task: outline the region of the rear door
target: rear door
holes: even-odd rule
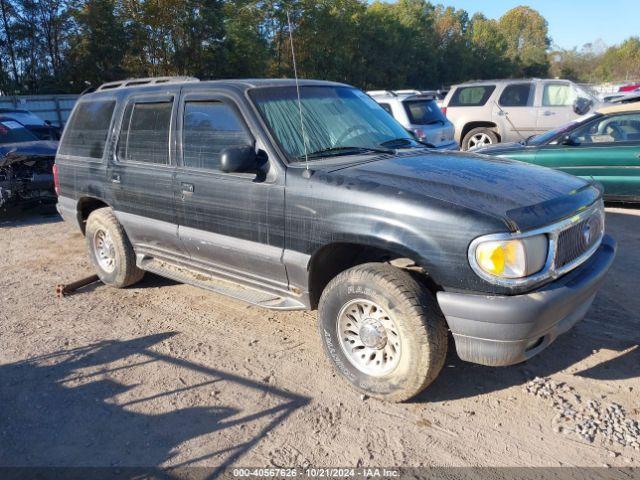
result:
[[[178,237],[177,220],[174,202],[175,151],[171,133],[175,126],[175,115],[179,90],[177,88],[172,92],[149,95],[134,95],[127,99],[118,129],[119,133],[114,155],[107,173],[107,181],[110,186],[113,205],[117,216],[137,250],[149,253],[186,254]]]
[[[536,163],[600,182],[605,187],[605,195],[610,199],[623,199],[640,198],[640,113],[627,113],[600,117],[574,130],[570,135],[574,145],[549,145],[541,147],[536,156]]]
[[[178,123],[179,127],[180,159],[176,180],[176,201],[180,236],[193,261],[231,276],[235,275],[285,289],[287,282],[285,268],[281,260],[284,246],[284,175],[264,179],[254,173],[225,173],[220,170],[220,153],[226,147],[255,145],[255,138],[239,104],[224,92],[199,90],[191,93],[187,92],[181,97]]]
[[[536,133],[537,125],[537,119],[536,110],[534,106],[535,90],[533,82],[519,82],[507,85],[501,93],[498,99],[498,104],[493,110],[494,122],[502,127],[499,131],[503,132],[503,142],[524,140]]]

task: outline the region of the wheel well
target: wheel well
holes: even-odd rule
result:
[[[81,228],[83,235],[85,232],[86,222],[89,216],[93,211],[104,207],[109,207],[106,203],[96,198],[90,197],[82,197],[78,202],[77,206],[78,222]]]
[[[465,125],[461,133],[460,141],[462,142],[464,138],[472,129],[484,127],[492,130],[498,137],[499,142],[501,138],[496,124],[492,122],[485,122],[479,121],[477,122],[471,122]]]
[[[344,271],[357,265],[370,262],[388,262],[395,266],[422,273],[420,276],[426,287],[435,292],[439,289],[430,277],[420,268],[416,265],[415,261],[393,251],[371,246],[349,243],[337,243],[323,247],[313,255],[309,263],[309,292],[311,307],[315,309],[326,286],[335,276]]]

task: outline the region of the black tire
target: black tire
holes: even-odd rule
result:
[[[399,402],[407,400],[416,395],[433,382],[444,365],[448,343],[446,323],[433,294],[417,281],[410,272],[383,263],[367,263],[344,271],[331,280],[323,292],[319,304],[318,321],[319,331],[326,354],[341,377],[361,393],[388,401]],[[359,299],[363,299],[378,304],[394,322],[397,327],[401,344],[399,363],[392,371],[381,376],[367,374],[356,367],[345,353],[338,334],[338,317],[344,307]]]
[[[471,130],[464,136],[461,147],[462,151],[467,151],[470,147],[470,143],[474,137],[479,135],[484,134],[490,139],[490,144],[494,144],[499,143],[499,139],[497,135],[494,131],[489,128],[483,127],[479,127]]]
[[[135,284],[143,278],[145,272],[136,266],[135,253],[126,233],[110,208],[106,207],[95,210],[89,215],[86,225],[85,236],[89,257],[101,281],[111,287],[122,288]],[[108,271],[100,265],[97,256],[94,239],[98,232],[106,232],[109,236],[113,245],[114,267],[112,271]]]

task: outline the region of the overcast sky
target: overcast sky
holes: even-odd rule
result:
[[[563,48],[580,47],[586,43],[593,42],[600,38],[609,46],[619,43],[630,36],[640,36],[640,0],[531,0],[527,1],[507,0],[491,0],[487,1],[469,0],[430,0],[435,4],[441,3],[447,6],[464,9],[471,14],[480,11],[490,18],[498,18],[508,10],[519,5],[527,5],[539,11],[548,20],[550,35],[554,43]]]

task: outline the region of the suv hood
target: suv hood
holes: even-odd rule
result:
[[[432,198],[466,208],[482,214],[501,218],[513,231],[534,229],[573,215],[576,211],[594,203],[602,196],[598,187],[574,176],[546,168],[508,159],[458,152],[439,153],[422,150],[418,152],[403,152],[393,156],[381,156],[370,161],[331,170],[357,183],[368,183],[386,187],[398,195],[408,194]]]

